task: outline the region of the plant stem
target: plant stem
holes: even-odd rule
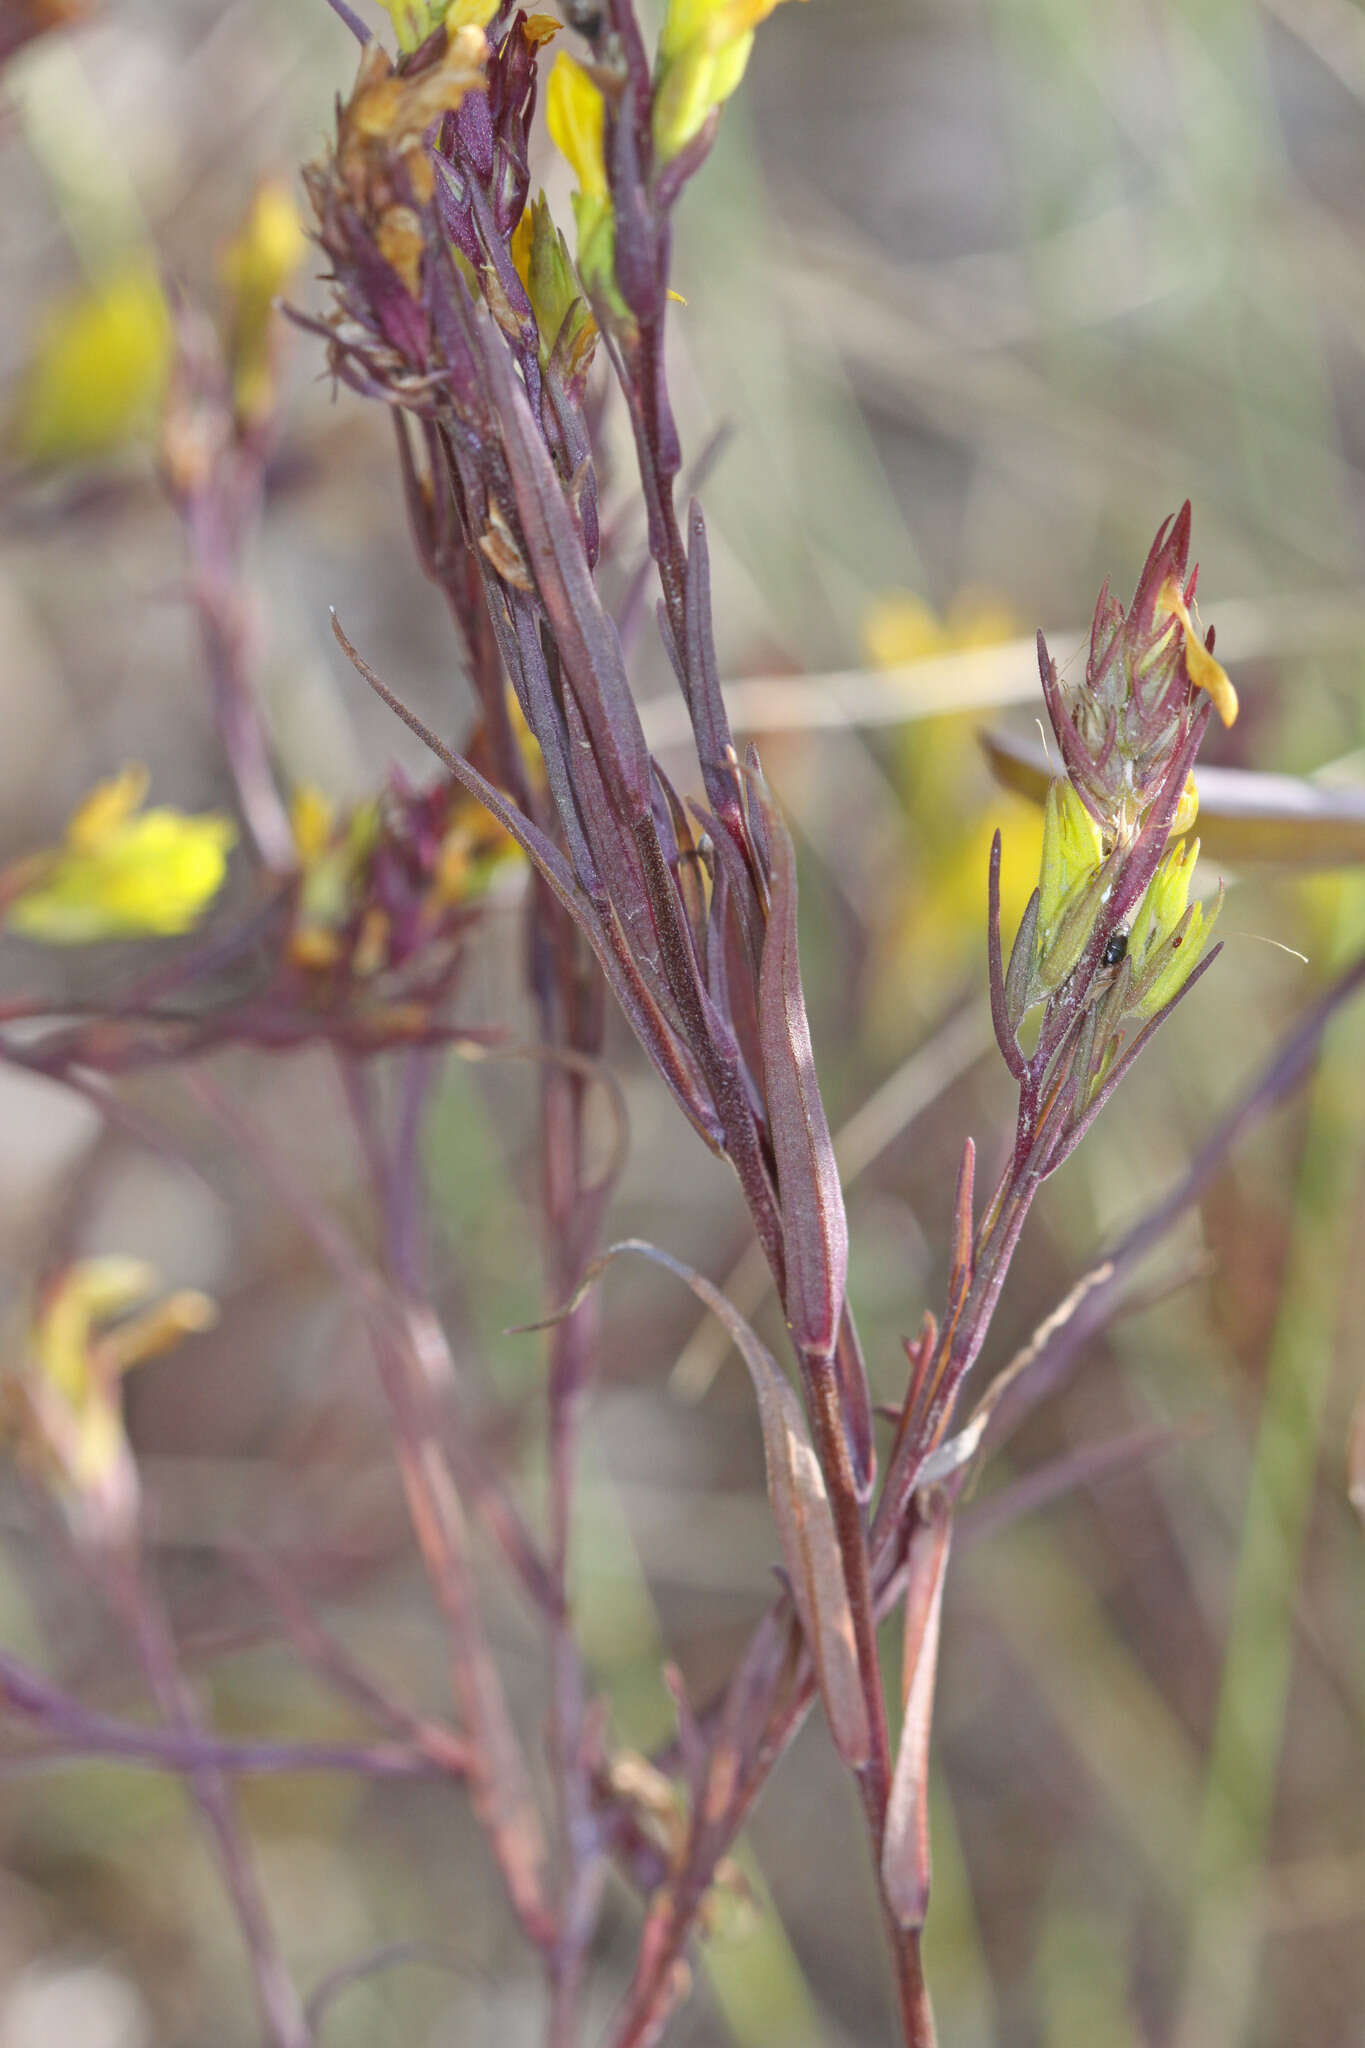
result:
[[[238,1921],[249,1958],[261,2016],[272,2048],[310,2048],[314,2034],[278,1946],[251,1854],[237,1822],[231,1791],[220,1769],[203,1764],[188,1771],[192,1792],[213,1842],[226,1890]],[[134,1640],[153,1697],[164,1720],[175,1733],[189,1738],[203,1733],[195,1698],[181,1671],[169,1622],[144,1570],[134,1538],[120,1550],[106,1553],[100,1561],[107,1596]]]

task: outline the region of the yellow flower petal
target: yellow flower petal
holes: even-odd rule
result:
[[[1184,634],[1186,663],[1191,683],[1208,693],[1221,720],[1226,727],[1235,722],[1239,707],[1237,693],[1225,670],[1206,647],[1202,636],[1192,622],[1180,587],[1173,578],[1164,584],[1158,597],[1158,608],[1165,607],[1179,622]]]
[[[1189,830],[1197,819],[1199,808],[1199,795],[1194,775],[1191,770],[1182,792],[1170,830],[1170,838],[1178,838]]]
[[[239,234],[225,249],[220,267],[228,293],[227,350],[238,417],[252,422],[268,414],[275,396],[272,353],[274,301],[286,288],[306,255],[307,243],[300,214],[289,190],[280,180],[266,180],[258,188]]]
[[[217,1323],[219,1310],[212,1298],[196,1289],[181,1289],[123,1323],[101,1339],[102,1360],[114,1374],[121,1374],[166,1352],[188,1335],[202,1333]]]
[[[604,153],[604,106],[601,91],[584,68],[566,51],[560,50],[550,73],[546,95],[546,118],[551,138],[574,170],[581,194],[590,198],[607,198],[608,192]]]
[[[68,822],[66,840],[68,846],[80,852],[94,853],[110,841],[145,800],[149,779],[147,770],[139,764],[129,764],[115,777],[95,787],[82,801]]]
[[[1040,879],[1039,940],[1045,946],[1073,900],[1096,876],[1104,858],[1100,829],[1069,782],[1054,780],[1049,787],[1045,810]]]
[[[33,1333],[33,1347],[38,1365],[49,1384],[72,1405],[80,1405],[92,1387],[89,1350],[93,1326],[145,1301],[156,1289],[157,1273],[147,1262],[126,1257],[104,1256],[75,1262],[64,1271],[42,1305]]]
[[[400,50],[405,53],[415,51],[443,22],[450,34],[465,26],[485,27],[497,10],[499,0],[443,0],[407,0],[380,0],[393,24]]]
[[[751,31],[772,13],[782,0],[669,0],[659,41],[660,57],[666,59],[674,58],[689,45],[700,42],[716,49]]]
[[[307,868],[315,864],[326,850],[333,830],[334,808],[330,801],[317,786],[310,783],[301,783],[295,789],[290,804],[290,822],[300,866]]]
[[[21,862],[22,882],[3,914],[12,928],[49,944],[83,944],[111,938],[174,935],[191,930],[221,886],[237,831],[229,820],[216,814],[190,815],[167,808],[138,811],[146,786],[145,771],[131,767],[90,794],[72,817],[63,846]]]
[[[42,322],[9,424],[8,437],[20,458],[37,465],[79,462],[107,456],[151,430],[157,418],[169,370],[172,345],[171,321],[155,268],[140,259],[113,274],[92,291],[67,299],[52,309]]]
[[[21,1365],[5,1377],[4,1433],[24,1450],[86,1533],[124,1528],[136,1502],[136,1476],[125,1436],[118,1382],[128,1368],[167,1349],[186,1334],[208,1327],[217,1315],[215,1304],[196,1290],[181,1290],[129,1317],[125,1313],[148,1302],[160,1285],[154,1268],[140,1260],[108,1255],[73,1262],[48,1286],[38,1304]]]
[[[669,162],[699,133],[709,116],[733,93],[741,81],[752,47],[754,29],[780,4],[780,0],[669,0],[659,40],[659,61],[653,117],[654,142],[661,159]]]

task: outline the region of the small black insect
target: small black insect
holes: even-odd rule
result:
[[[1106,967],[1115,967],[1122,963],[1127,953],[1128,941],[1127,932],[1115,931],[1107,940],[1102,956],[1102,965]]]

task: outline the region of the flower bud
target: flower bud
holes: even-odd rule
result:
[[[572,167],[579,185],[572,198],[577,228],[577,266],[586,289],[615,297],[615,225],[604,154],[605,111],[602,92],[588,72],[565,51],[560,51],[550,72],[546,96],[546,117],[551,138]]]
[[[498,0],[380,0],[393,24],[401,53],[413,53],[442,25],[450,33],[461,27],[471,25],[483,30],[497,11]]]
[[[1063,683],[1040,635],[1039,652],[1044,693],[1066,769],[1089,811],[1111,840],[1130,840],[1189,732],[1200,692],[1208,696],[1225,724],[1237,717],[1237,692],[1190,616],[1198,571],[1187,573],[1191,512],[1188,505],[1158,533],[1128,611],[1104,589],[1095,612],[1085,676],[1078,685]],[[1186,830],[1193,817],[1184,798],[1175,829]]]
[[[299,213],[287,188],[280,181],[268,180],[259,185],[242,228],[224,252],[221,269],[228,296],[226,351],[232,382],[234,407],[238,420],[250,425],[265,419],[271,411],[275,395],[274,356],[272,328],[274,304],[304,259],[307,243]]]
[[[1203,953],[1222,905],[1222,890],[1207,917],[1202,903],[1188,908],[1189,887],[1199,852],[1199,840],[1172,845],[1163,857],[1128,935],[1128,953],[1133,979],[1135,1015],[1148,1019],[1174,998],[1185,985]]]
[[[543,361],[557,348],[570,378],[584,374],[592,358],[598,335],[596,322],[582,295],[563,236],[555,226],[543,192],[526,209],[512,239],[511,254],[530,301],[541,337]]]
[[[1101,906],[1100,876],[1104,859],[1103,843],[1096,823],[1069,782],[1055,779],[1049,788],[1045,809],[1035,949],[1034,994],[1049,993],[1059,986],[1079,960]]]
[[[741,81],[753,44],[755,27],[771,13],[781,0],[669,0],[659,40],[653,119],[654,146],[661,162],[670,162],[697,137],[712,113],[733,93]]]

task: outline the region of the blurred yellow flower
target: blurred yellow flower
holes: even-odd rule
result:
[[[308,246],[300,214],[285,183],[268,179],[258,187],[240,231],[223,252],[221,271],[228,298],[226,352],[232,377],[235,408],[239,419],[251,424],[264,418],[273,406],[275,385],[272,341],[273,301],[285,290],[303,260]]]
[[[709,117],[737,88],[746,67],[757,25],[774,11],[780,0],[669,0],[659,40],[653,127],[656,150],[665,163],[679,154],[700,131]]]
[[[6,873],[0,886],[5,920],[13,929],[50,944],[79,944],[114,938],[175,935],[193,928],[222,884],[236,831],[229,819],[216,814],[189,815],[169,808],[140,810],[147,788],[146,770],[130,766],[91,792],[69,820],[62,846],[24,858]]]
[[[908,722],[896,732],[891,770],[904,808],[909,853],[897,889],[884,905],[876,942],[879,970],[873,1003],[877,1023],[897,1038],[903,1033],[907,992],[921,1018],[933,1017],[966,976],[984,972],[986,878],[991,840],[997,825],[1003,831],[1002,918],[1006,949],[1037,879],[1041,833],[1038,809],[995,788],[977,742],[980,713],[951,713]],[[875,602],[864,625],[864,643],[871,666],[884,670],[966,648],[991,645],[1014,637],[1018,627],[1007,606],[987,594],[962,591],[942,618],[924,600],[908,592],[890,592]]]
[[[463,26],[486,27],[497,9],[500,0],[380,0],[393,23],[400,50],[405,53],[416,50],[443,23],[451,33]]]
[[[137,1487],[124,1434],[119,1383],[126,1370],[167,1350],[186,1335],[206,1329],[217,1319],[215,1303],[194,1290],[178,1291],[131,1316],[126,1312],[151,1302],[160,1284],[155,1270],[140,1260],[110,1255],[79,1260],[64,1269],[42,1295],[18,1364],[0,1376],[0,1431],[77,1512],[126,1513]]]
[[[107,456],[154,428],[165,390],[172,353],[171,319],[161,284],[152,265],[140,259],[111,274],[95,288],[56,303],[42,319],[8,424],[7,438],[18,457],[33,464],[77,463]]]
[[[381,807],[375,798],[361,803],[342,817],[333,802],[313,784],[302,783],[293,792],[290,817],[301,876],[294,929],[290,939],[290,956],[301,967],[324,969],[339,963],[344,951],[344,934],[359,910],[366,868],[379,838],[382,824]]]

